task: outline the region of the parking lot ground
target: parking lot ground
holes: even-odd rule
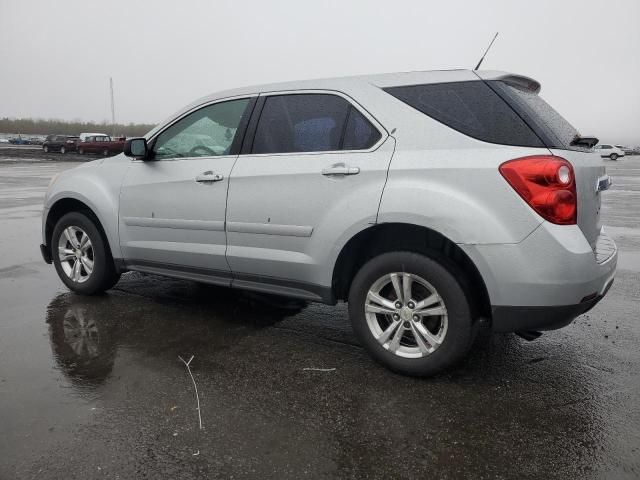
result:
[[[561,331],[548,332],[532,343],[513,335],[480,335],[470,357],[459,367],[435,378],[419,380],[395,375],[371,361],[352,335],[345,306],[304,305],[187,282],[129,273],[105,296],[83,297],[72,294],[59,281],[52,266],[44,264],[39,255],[41,202],[51,175],[78,164],[3,156],[0,150],[0,478],[428,478],[639,478],[640,462],[640,156],[606,163],[615,185],[604,194],[603,221],[620,248],[619,271],[610,293],[598,306]],[[192,359],[191,367],[199,393],[203,430],[199,429],[193,383],[179,356]]]

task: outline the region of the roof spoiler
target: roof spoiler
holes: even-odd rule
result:
[[[477,71],[476,73],[482,80],[493,80],[502,81],[516,88],[538,94],[541,89],[541,84],[535,80],[529,77],[501,72],[485,71]]]

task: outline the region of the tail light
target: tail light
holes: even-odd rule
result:
[[[542,217],[552,223],[565,225],[576,224],[577,214],[577,201],[574,172],[571,164],[563,158],[550,155],[539,155],[520,158],[508,161],[499,166],[499,171],[510,185],[525,201],[532,208]]]

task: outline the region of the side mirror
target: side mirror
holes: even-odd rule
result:
[[[147,142],[145,138],[132,138],[126,140],[124,146],[124,154],[129,157],[143,160],[147,159],[148,150],[147,146]]]

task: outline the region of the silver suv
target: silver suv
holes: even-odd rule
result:
[[[599,302],[613,282],[618,250],[600,225],[601,192],[611,184],[599,155],[591,150],[597,139],[583,137],[539,96],[540,84],[530,78],[499,72],[458,70],[391,74],[277,84],[222,92],[192,103],[141,138],[127,140],[124,154],[67,170],[52,181],[45,199],[42,228],[44,260],[53,263],[62,281],[73,291],[91,295],[111,288],[125,271],[138,271],[332,304],[347,300],[354,330],[364,347],[378,361],[397,372],[421,376],[435,374],[465,356],[481,323],[498,332],[517,332],[526,337],[566,325]]]

